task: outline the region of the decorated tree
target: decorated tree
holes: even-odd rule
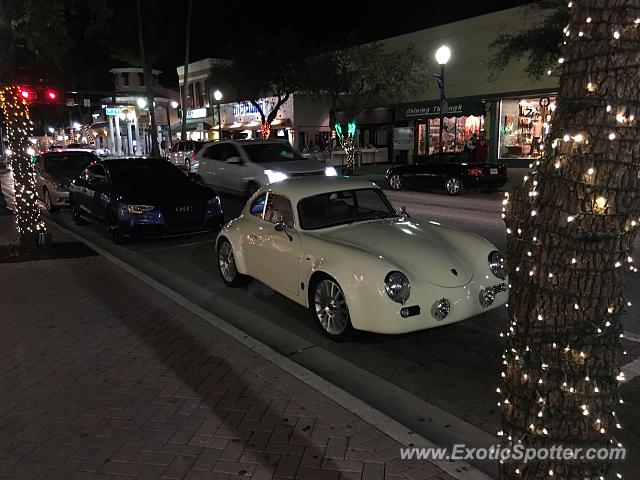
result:
[[[638,55],[640,51],[640,0],[575,0],[569,3],[569,21],[563,32],[564,43],[559,60],[560,86],[551,130],[545,142],[545,156],[533,164],[531,175],[504,201],[508,240],[507,258],[511,287],[509,308],[510,326],[504,334],[507,343],[503,358],[504,385],[500,387],[503,428],[499,433],[507,444],[529,447],[574,446],[586,448],[617,448],[621,422],[615,410],[622,401],[617,388],[624,377],[622,372],[621,315],[627,304],[624,295],[626,273],[636,271],[631,255],[640,216],[638,192],[640,185],[640,138],[635,117],[640,98]],[[611,462],[599,460],[539,460],[527,464],[511,459],[501,462],[502,479],[619,479]]]
[[[409,46],[400,51],[386,49],[381,42],[353,46],[323,54],[312,58],[305,70],[307,77],[306,83],[310,89],[320,95],[326,96],[331,99],[334,116],[332,121],[338,138],[345,151],[347,159],[347,173],[354,172],[357,149],[356,148],[357,117],[363,110],[386,103],[396,102],[408,95],[420,85],[425,83],[427,70],[424,62],[420,57],[413,46]],[[346,130],[334,117],[337,110],[345,111],[349,119]]]
[[[15,192],[14,202],[17,228],[22,246],[33,246],[39,241],[38,234],[46,232],[46,226],[41,216],[37,201],[37,191],[33,164],[31,160],[35,152],[29,138],[32,128],[27,100],[23,96],[19,86],[5,86],[0,92],[0,108],[6,129],[9,152],[9,157],[13,175]]]

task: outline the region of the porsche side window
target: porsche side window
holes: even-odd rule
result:
[[[256,198],[251,205],[250,210],[251,215],[253,215],[262,218],[262,216],[264,209],[266,197],[266,192]]]
[[[283,223],[289,227],[293,227],[293,215],[291,203],[287,198],[281,195],[271,193],[268,197],[265,212],[264,219],[274,224]]]

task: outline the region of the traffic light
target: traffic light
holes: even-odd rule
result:
[[[33,92],[25,87],[20,87],[20,96],[25,100],[30,101],[28,100],[33,100],[34,96]]]
[[[49,101],[53,102],[56,101],[58,96],[56,91],[49,89],[46,93],[46,97]]]

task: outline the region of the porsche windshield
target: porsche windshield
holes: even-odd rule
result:
[[[312,230],[356,222],[393,217],[398,216],[380,189],[362,189],[346,190],[321,194],[305,198],[298,202],[298,211],[300,222],[300,227],[305,230]]]

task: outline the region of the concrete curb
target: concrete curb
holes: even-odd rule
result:
[[[97,245],[54,221],[49,221],[53,226],[68,235],[84,243],[111,262],[211,325],[229,335],[267,360],[350,411],[385,434],[402,444],[420,448],[425,447],[438,447],[435,443],[420,435],[411,431],[405,426],[361,400],[276,351],[267,345],[227,322],[220,317],[208,311],[139,270],[124,262]],[[458,480],[488,480],[492,478],[478,469],[463,461],[428,460]]]

